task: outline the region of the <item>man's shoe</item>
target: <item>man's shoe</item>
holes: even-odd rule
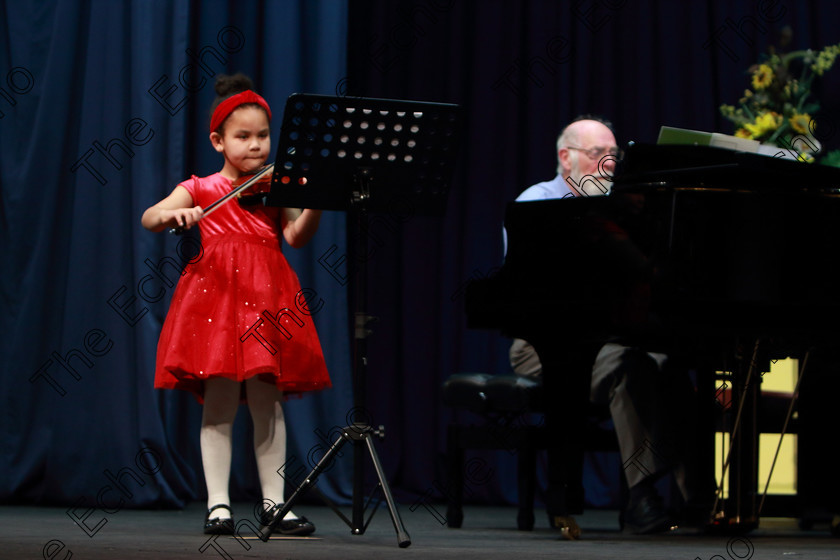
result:
[[[205,517],[203,534],[222,535],[233,535],[235,531],[235,525],[232,517],[233,513],[229,505],[225,504],[217,504],[208,509]],[[230,518],[217,518],[210,519],[210,515],[214,511],[221,508],[227,509],[232,513]]]
[[[660,533],[673,530],[676,526],[671,517],[665,510],[659,497],[655,495],[646,495],[630,503],[624,512],[623,521],[625,531],[640,535]]]
[[[581,530],[573,516],[549,516],[549,523],[552,528],[560,531],[562,538],[566,540],[578,540],[581,536]]]

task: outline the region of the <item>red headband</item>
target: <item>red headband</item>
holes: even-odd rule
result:
[[[270,122],[271,116],[271,111],[265,99],[251,90],[246,90],[230,97],[221,102],[214,111],[211,120],[210,131],[215,132],[224,121],[235,109],[241,105],[249,103],[255,103],[262,107],[266,112]]]

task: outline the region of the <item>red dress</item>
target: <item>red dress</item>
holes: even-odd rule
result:
[[[176,388],[192,391],[201,402],[203,393],[203,379],[220,376],[241,382],[257,374],[286,394],[325,389],[331,385],[310,308],[305,303],[311,292],[302,291],[297,277],[283,255],[278,237],[279,209],[258,206],[245,210],[235,201],[228,201],[200,223],[202,250],[186,266],[176,288],[161,333],[157,352],[155,388]],[[180,185],[188,190],[197,206],[206,207],[232,189],[231,181],[218,173],[204,178],[193,177]]]

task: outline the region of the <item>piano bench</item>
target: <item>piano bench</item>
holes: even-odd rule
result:
[[[534,526],[534,501],[536,489],[536,459],[538,451],[547,447],[550,436],[541,417],[536,422],[532,415],[544,413],[545,405],[541,380],[512,375],[492,375],[484,373],[458,373],[450,376],[443,384],[443,403],[455,409],[464,410],[483,417],[479,423],[461,424],[453,421],[447,428],[447,467],[450,487],[446,524],[451,528],[461,528],[463,520],[463,503],[464,477],[475,473],[465,472],[464,453],[465,449],[484,449],[507,450],[517,454],[519,508],[517,515],[517,525],[520,530],[532,530]],[[603,428],[599,424],[611,416],[607,406],[590,404],[585,427],[586,451],[619,451],[615,431],[611,428]]]
[[[492,375],[481,373],[458,373],[449,377],[443,384],[443,402],[450,407],[468,411],[483,417],[483,422],[467,424],[453,423],[449,425],[447,435],[447,467],[449,475],[451,493],[447,511],[447,525],[452,528],[460,528],[463,520],[463,495],[465,474],[464,455],[464,449],[505,449],[517,454],[518,486],[520,500],[517,521],[519,530],[532,530],[534,525],[534,498],[536,486],[536,455],[538,450],[545,447],[547,434],[541,418],[533,423],[528,416],[543,411],[542,385],[540,381],[513,375]]]

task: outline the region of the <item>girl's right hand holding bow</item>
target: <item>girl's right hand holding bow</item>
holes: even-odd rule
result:
[[[165,209],[161,209],[160,214],[160,219],[164,227],[175,228],[189,229],[199,221],[203,215],[203,210],[199,205],[191,208],[180,208],[172,210]]]
[[[146,229],[156,232],[166,229],[176,228],[189,229],[201,219],[204,213],[203,209],[199,206],[193,206],[194,202],[190,194],[184,187],[179,185],[173,191],[170,195],[145,211],[142,218],[141,223]]]

